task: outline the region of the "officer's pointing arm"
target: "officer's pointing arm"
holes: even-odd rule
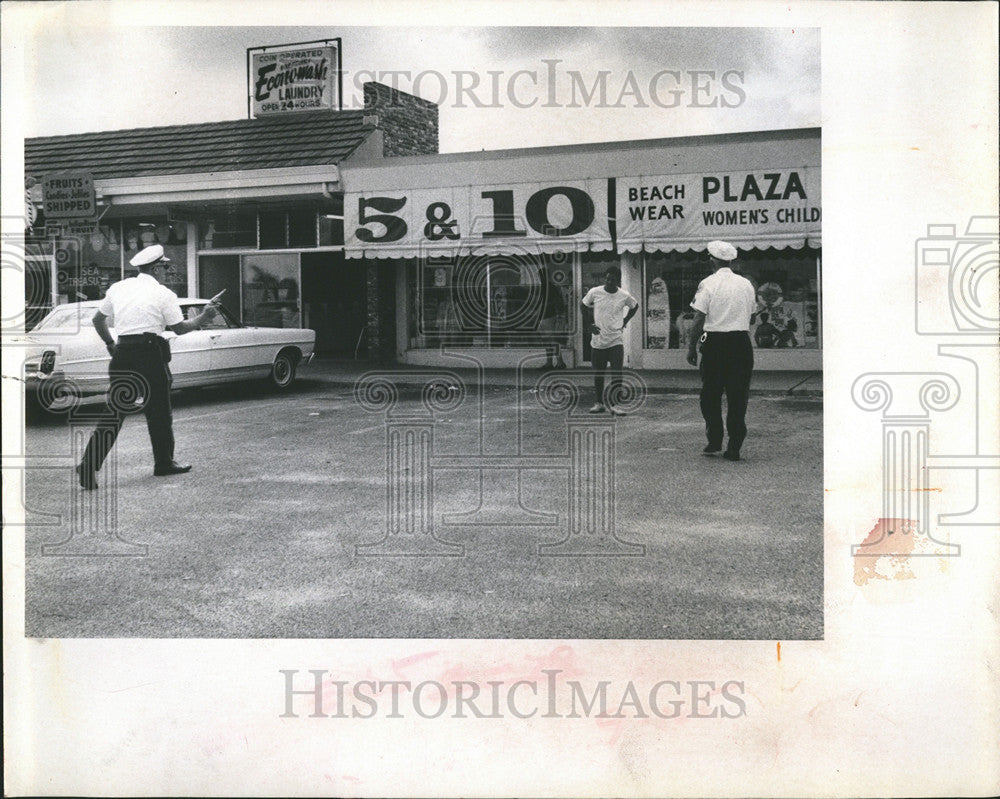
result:
[[[205,323],[213,318],[216,314],[215,306],[210,303],[205,306],[204,310],[192,319],[182,321],[176,324],[168,326],[171,331],[178,335],[182,335],[186,333],[201,329]]]

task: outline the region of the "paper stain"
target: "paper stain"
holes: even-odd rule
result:
[[[871,580],[910,580],[916,578],[909,564],[909,556],[913,554],[917,521],[911,519],[883,518],[879,520],[861,543],[854,557],[854,583],[859,586],[867,585]]]
[[[438,650],[422,652],[399,659],[393,659],[391,662],[391,668],[393,672],[398,678],[405,679],[406,677],[405,670],[415,665],[436,657],[442,653]]]
[[[776,646],[777,660],[779,664],[781,661],[781,645],[780,641],[776,642]]]
[[[599,728],[606,728],[610,727],[609,735],[605,742],[606,746],[613,747],[617,745],[624,731],[624,720],[613,718],[605,718],[597,717],[594,724]]]

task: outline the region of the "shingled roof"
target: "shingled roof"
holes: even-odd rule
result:
[[[32,138],[25,140],[25,172],[36,176],[64,170],[84,170],[92,173],[95,180],[170,174],[200,173],[338,164],[355,150],[374,129],[374,125],[363,123],[363,110],[301,112],[254,119]]]

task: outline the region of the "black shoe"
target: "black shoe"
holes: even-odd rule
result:
[[[717,454],[722,451],[722,447],[709,444],[702,450],[703,454],[708,455],[712,455]]]
[[[76,468],[81,488],[88,490],[96,490],[98,487],[95,474],[93,470],[87,469],[84,468],[83,464],[79,464]]]
[[[173,460],[171,463],[163,467],[156,467],[154,470],[154,476],[167,476],[186,473],[192,470],[192,466],[188,464],[186,465],[180,464]]]
[[[738,461],[741,459],[738,451],[727,450],[723,453],[722,457],[727,460],[732,461]]]

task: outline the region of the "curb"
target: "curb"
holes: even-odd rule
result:
[[[810,399],[821,400],[824,392],[820,389],[755,388],[751,386],[750,397],[775,397],[791,399]],[[353,375],[320,375],[310,372],[305,372],[300,376],[308,380],[343,389],[353,389],[359,379],[364,373]],[[700,385],[660,385],[647,383],[647,392],[652,395],[663,395],[676,394],[697,397],[700,392]],[[513,379],[496,376],[492,379],[488,376],[481,385],[493,388],[516,389],[517,385]],[[395,383],[401,387],[411,385],[415,387],[423,382],[423,376],[401,371]],[[531,390],[531,384],[521,386],[525,390]],[[463,379],[466,375],[459,374]]]

